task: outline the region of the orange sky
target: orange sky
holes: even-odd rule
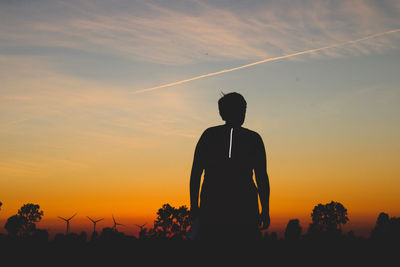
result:
[[[33,5],[10,1],[0,2],[0,147],[0,199],[3,203],[0,213],[0,232],[6,219],[25,203],[38,203],[46,214],[40,226],[52,231],[63,230],[64,224],[57,216],[67,217],[79,213],[70,226],[73,231],[90,230],[91,225],[85,216],[106,218],[98,227],[110,226],[112,214],[128,227],[124,231],[134,234],[137,229],[135,223],[152,225],[157,210],[166,202],[174,206],[189,205],[189,177],[194,149],[199,136],[208,127],[223,123],[218,114],[217,103],[220,94],[235,91],[243,94],[249,105],[244,126],[260,133],[266,146],[271,188],[271,230],[282,231],[289,219],[299,218],[304,229],[308,227],[313,206],[337,200],[348,209],[350,221],[346,229],[360,229],[360,233],[368,233],[381,210],[392,216],[400,216],[400,125],[398,121],[400,114],[400,32],[381,36],[346,46],[256,66],[165,88],[139,93],[135,92],[225,69],[230,69],[264,59],[327,46],[393,30],[398,24],[400,9],[398,1],[348,3],[344,1],[334,7],[319,1],[306,1],[307,5],[283,1],[256,1],[245,8],[238,2],[227,8],[208,1],[196,1],[180,7],[166,2],[157,6],[144,1],[121,5],[106,2],[60,1],[39,0]]]

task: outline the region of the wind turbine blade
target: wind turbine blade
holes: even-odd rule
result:
[[[116,225],[125,226],[124,224],[116,223]]]
[[[112,218],[114,222],[115,224],[116,222],[114,216],[112,214]]]
[[[65,221],[66,221],[68,220],[62,217],[58,216],[57,217]]]
[[[96,223],[103,220],[105,218],[100,218],[102,219],[99,219],[95,221]]]
[[[142,225],[134,224],[141,229],[146,225],[146,223]]]
[[[70,220],[78,214],[76,212],[73,216],[68,219],[69,220]]]
[[[89,217],[87,216],[89,220],[93,222],[94,224],[95,221]]]

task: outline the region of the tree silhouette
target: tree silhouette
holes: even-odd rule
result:
[[[2,202],[0,200],[0,209],[1,211]]]
[[[154,222],[154,228],[150,232],[154,235],[158,237],[184,237],[190,224],[190,220],[189,211],[186,206],[182,206],[178,208],[173,207],[168,204],[164,204],[158,211],[156,220]]]
[[[290,219],[288,223],[285,232],[285,239],[289,241],[293,241],[301,239],[300,238],[301,233],[302,229],[299,223],[299,220],[297,219]]]
[[[43,229],[36,229],[32,235],[31,234],[31,238],[37,242],[47,243],[49,238],[49,234],[47,230]]]
[[[21,236],[24,231],[24,228],[27,223],[26,218],[22,216],[17,214],[10,217],[7,220],[4,227],[10,236]]]
[[[18,211],[18,215],[24,218],[25,218],[25,223],[23,227],[24,232],[27,234],[32,232],[36,229],[36,225],[35,223],[39,222],[42,218],[43,214],[44,214],[42,210],[40,210],[40,206],[36,204],[28,203],[29,204],[24,204]]]
[[[87,233],[84,231],[82,231],[79,236],[79,240],[81,243],[85,243],[87,239]]]
[[[390,225],[389,227],[390,222],[389,215],[383,212],[381,212],[378,216],[375,227],[372,229],[371,234],[371,238],[376,239],[385,239],[388,237],[390,229]]]
[[[384,226],[389,223],[389,215],[383,212],[381,212],[378,216],[376,223],[376,226]]]
[[[392,217],[390,220],[390,229],[391,235],[393,239],[399,241],[400,239],[400,217]]]
[[[90,242],[92,242],[92,243],[97,241],[99,237],[98,233],[96,232],[98,231],[94,231],[91,236]]]
[[[346,224],[349,220],[347,214],[347,210],[341,203],[332,201],[330,203],[324,204],[319,204],[316,206],[314,208],[311,215],[312,219],[312,224],[310,225],[311,231],[336,232],[341,232],[341,224]]]
[[[274,242],[278,241],[278,237],[277,232],[271,232],[268,237],[268,240]]]
[[[98,239],[98,241],[104,244],[113,244],[116,242],[120,242],[126,239],[126,235],[124,233],[116,231],[113,227],[107,227],[103,228],[101,233]]]
[[[371,234],[371,239],[384,241],[388,241],[392,239],[394,240],[396,239],[400,239],[400,218],[396,218],[396,217],[389,218],[389,215],[383,212],[381,212],[378,217],[376,223],[375,227],[372,229]]]

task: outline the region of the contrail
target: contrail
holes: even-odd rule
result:
[[[149,88],[138,90],[133,92],[134,94],[147,92],[163,88],[181,84],[200,79],[213,76],[246,68],[260,64],[296,56],[313,53],[320,51],[334,48],[356,43],[384,35],[400,32],[400,28],[380,33],[371,35],[358,39],[344,42],[323,47],[314,49],[307,50],[286,55],[275,57],[270,58],[258,61],[237,67],[232,68],[197,76],[190,78],[178,81],[157,86]]]

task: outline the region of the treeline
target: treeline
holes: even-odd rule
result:
[[[157,212],[157,216],[151,228],[143,227],[146,225],[137,225],[140,229],[138,236],[127,235],[117,230],[118,223],[114,222],[114,227],[106,227],[97,233],[95,226],[92,233],[81,232],[80,234],[69,232],[68,224],[66,233],[59,233],[54,236],[54,239],[50,240],[47,230],[37,228],[36,224],[41,221],[44,213],[38,204],[29,203],[24,205],[18,210],[16,214],[9,217],[4,225],[7,235],[0,234],[0,244],[5,245],[9,243],[38,243],[42,244],[47,243],[56,245],[65,244],[102,244],[125,243],[141,241],[164,241],[168,240],[183,241],[189,241],[188,233],[191,223],[190,213],[186,206],[175,208],[168,204],[164,204]],[[276,232],[265,232],[262,236],[261,241],[267,243],[274,243],[279,242],[294,243],[304,241],[316,242],[329,241],[370,241],[383,243],[392,241],[400,243],[400,217],[391,217],[387,214],[383,212],[378,215],[375,227],[371,230],[371,234],[367,238],[355,235],[353,231],[342,233],[342,226],[349,221],[347,210],[341,203],[332,201],[326,204],[319,204],[314,207],[311,214],[312,221],[306,230],[302,228],[298,219],[292,219],[288,221],[283,237],[279,239]],[[233,240],[236,233],[232,232]],[[0,209],[2,204],[0,201]]]
[[[23,205],[16,214],[10,217],[5,224],[7,234],[0,234],[0,262],[10,262],[9,266],[53,266],[57,264],[80,266],[94,266],[98,265],[123,266],[131,265],[142,266],[219,266],[236,266],[240,264],[244,266],[334,266],[392,266],[394,261],[398,262],[398,252],[400,248],[400,219],[381,212],[369,237],[356,237],[353,232],[343,233],[341,227],[349,221],[346,209],[339,202],[333,202],[325,204],[317,204],[311,213],[312,221],[306,230],[302,229],[298,219],[289,220],[283,237],[279,239],[276,232],[265,232],[259,242],[245,242],[235,237],[234,231],[230,240],[204,243],[190,240],[187,235],[191,224],[190,211],[184,206],[176,208],[168,204],[163,205],[158,211],[153,226],[149,228],[139,225],[140,231],[138,236],[127,235],[117,230],[118,223],[114,221],[114,227],[106,227],[98,232],[94,226],[91,234],[67,232],[57,234],[51,240],[47,231],[36,226],[44,215],[39,205],[30,203]]]

